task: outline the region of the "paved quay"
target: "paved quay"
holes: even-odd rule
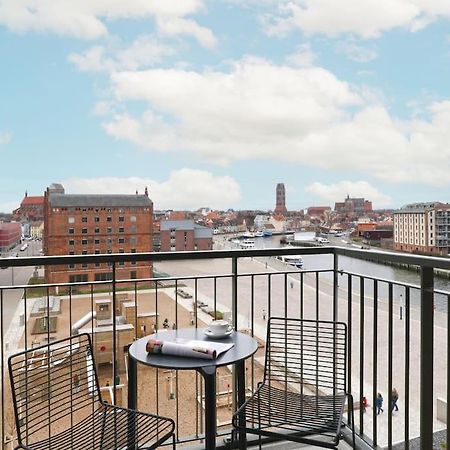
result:
[[[369,405],[365,414],[355,410],[356,424],[370,440],[373,436],[374,418],[377,426],[377,441],[380,448],[387,447],[388,409],[387,375],[388,359],[388,322],[387,299],[379,298],[377,343],[378,347],[377,370],[377,390],[384,398],[384,412],[377,416],[372,406],[373,386],[373,376],[374,310],[372,302],[367,297],[364,307],[364,322],[360,323],[360,310],[359,295],[355,292],[352,299],[352,349],[351,354],[352,390],[356,403],[363,396],[367,397]],[[263,315],[275,315],[299,317],[301,300],[300,273],[286,276],[275,273],[288,267],[274,258],[240,258],[238,264],[238,273],[243,274],[249,273],[256,275],[238,277],[238,329],[250,328],[252,311],[254,318],[254,332],[257,337],[266,339],[266,322]],[[214,292],[216,296],[217,310],[231,310],[231,278],[220,278],[220,275],[231,274],[231,260],[215,259],[206,261],[198,260],[156,263],[155,268],[176,277],[202,276],[206,279],[184,281],[185,289],[194,296],[197,289],[197,299],[214,306]],[[399,411],[392,414],[393,444],[405,441],[405,420],[403,403],[405,396],[405,320],[401,320],[394,312],[393,365],[393,385],[399,392]],[[410,439],[418,436],[420,428],[420,334],[420,315],[417,309],[411,308],[410,364],[409,375],[410,416],[409,425]],[[332,288],[331,277],[325,273],[320,276],[319,292],[316,296],[316,274],[304,274],[303,301],[304,319],[316,319],[317,309],[320,319],[332,320]],[[436,398],[446,399],[446,359],[439,356],[446,353],[446,319],[442,313],[436,312],[435,319],[434,414],[434,431],[445,429],[445,424],[436,419]],[[348,292],[342,285],[338,293],[338,319],[347,323]],[[364,343],[361,355],[360,338]],[[363,379],[358,379],[362,367]],[[267,273],[272,273],[270,284]],[[189,303],[184,306],[192,307]],[[251,305],[253,297],[253,310]]]

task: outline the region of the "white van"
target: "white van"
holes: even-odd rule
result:
[[[330,242],[327,238],[321,237],[316,237],[315,239],[318,243],[323,245],[331,243]]]

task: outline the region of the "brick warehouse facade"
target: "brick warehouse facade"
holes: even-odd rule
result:
[[[44,204],[44,234],[43,247],[45,255],[68,255],[152,252],[152,228],[153,204],[147,195],[73,195],[53,193],[47,189]],[[63,265],[46,267],[45,276],[47,283],[58,283],[103,281],[111,278],[111,267],[106,263]],[[151,262],[128,262],[116,264],[116,279],[131,279],[152,277],[153,272]]]

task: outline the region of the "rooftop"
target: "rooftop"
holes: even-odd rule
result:
[[[152,206],[152,201],[145,195],[89,195],[85,194],[81,195],[71,194],[49,194],[49,203],[54,207],[134,207],[148,207]]]

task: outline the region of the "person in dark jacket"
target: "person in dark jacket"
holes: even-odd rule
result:
[[[396,412],[397,411],[399,410],[397,403],[399,397],[398,390],[397,392],[396,388],[393,388],[391,397],[392,401],[391,407],[391,411],[394,411],[394,407]]]
[[[381,394],[382,393],[378,393],[376,400],[377,414],[381,413],[379,412],[384,412],[383,407],[382,409],[383,403],[383,398]]]

